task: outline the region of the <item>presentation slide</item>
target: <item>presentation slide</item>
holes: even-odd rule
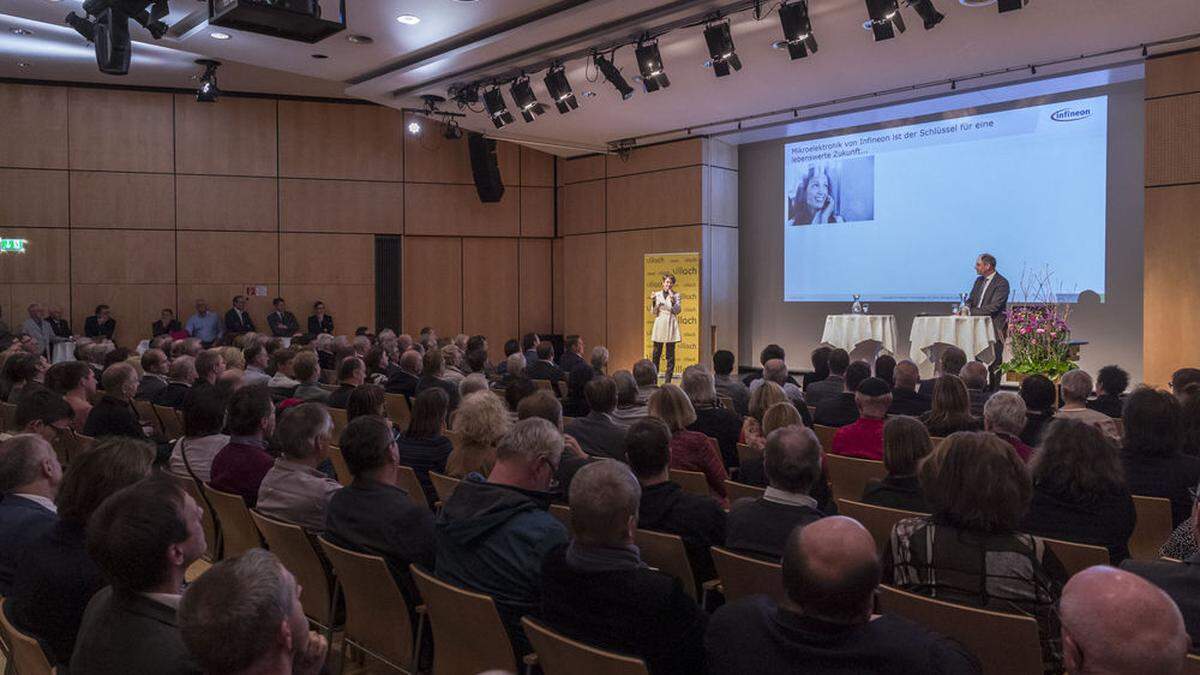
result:
[[[864,301],[915,302],[958,301],[961,292],[969,291],[976,275],[972,266],[981,251],[996,255],[999,271],[1010,280],[1013,301],[1021,301],[1021,275],[1050,270],[1060,302],[1074,302],[1083,291],[1105,294],[1106,169],[1107,96],[1103,96],[959,117],[790,143],[784,146],[784,301],[850,301],[856,293]]]

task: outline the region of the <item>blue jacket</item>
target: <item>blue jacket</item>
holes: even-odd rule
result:
[[[11,587],[18,553],[35,537],[51,527],[57,520],[57,514],[32,500],[19,496],[9,494],[0,499],[0,597],[11,596]]]

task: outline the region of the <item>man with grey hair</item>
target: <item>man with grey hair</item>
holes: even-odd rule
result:
[[[722,459],[727,468],[737,467],[739,463],[737,448],[742,428],[742,417],[735,412],[721,407],[718,403],[714,377],[707,367],[697,364],[686,367],[682,375],[681,386],[691,402],[696,414],[696,420],[686,428],[692,431],[697,431],[717,440]]]
[[[407,395],[411,400],[416,394],[416,389],[420,379],[422,364],[422,355],[417,351],[410,349],[402,352],[398,362],[398,369],[391,373],[385,388],[388,393],[397,393]]]
[[[606,374],[608,368],[610,355],[608,349],[602,346],[597,346],[591,351],[590,360],[590,365],[597,374]]]
[[[11,596],[11,587],[17,556],[27,543],[57,523],[57,508],[54,501],[62,482],[63,470],[51,445],[39,434],[27,433],[16,435],[0,444],[0,547],[0,596]]]
[[[151,399],[153,404],[178,409],[182,408],[189,392],[197,377],[194,358],[184,354],[173,359],[168,370],[167,386],[160,391]]]
[[[487,391],[490,387],[485,375],[477,372],[466,376],[462,380],[458,385],[459,389],[460,400],[464,399],[471,394],[480,391]]]
[[[798,407],[806,405],[805,397],[802,389],[794,383],[789,381],[789,372],[786,363],[783,359],[769,359],[763,365],[763,377],[755,380],[750,384],[749,389],[751,395],[766,382],[774,382],[780,385],[791,402]]]
[[[506,367],[505,374],[503,380],[506,382],[525,376],[526,360],[523,354],[519,353],[515,353],[508,356],[505,361]]]
[[[789,533],[794,529],[819,520],[825,515],[817,509],[817,501],[809,495],[821,475],[821,445],[814,432],[809,427],[789,426],[774,430],[769,434],[764,450],[764,470],[768,485],[762,497],[737,499],[728,514],[725,544],[728,548],[777,562],[782,556]]]
[[[582,450],[591,456],[604,457],[625,461],[625,437],[626,427],[613,420],[612,413],[617,405],[617,389],[613,379],[603,375],[596,375],[584,387],[584,395],[589,407],[589,412],[586,416],[574,418],[565,429],[578,441]]]
[[[617,423],[627,427],[648,415],[648,409],[646,403],[638,401],[638,392],[637,383],[630,371],[626,370],[618,370],[611,375],[616,387],[617,399],[617,406],[612,412],[612,416]]]
[[[275,444],[282,452],[263,478],[258,490],[257,509],[267,516],[299,525],[309,531],[320,532],[325,529],[326,509],[333,494],[343,486],[316,468],[328,459],[333,423],[327,408],[321,403],[309,402],[287,409],[279,419],[274,433]]]
[[[580,469],[570,488],[572,539],[569,545],[560,546],[549,553],[542,567],[541,610],[537,617],[570,638],[592,645],[645,659],[651,673],[703,673],[703,636],[708,617],[686,593],[678,579],[647,567],[634,543],[642,488],[626,464],[611,460],[599,460]]]
[[[21,328],[21,332],[36,341],[38,353],[48,358],[52,356],[52,345],[68,340],[55,334],[53,327],[46,319],[47,313],[44,307],[38,303],[32,303],[27,309],[29,318],[24,321]]]
[[[1064,669],[1069,675],[1097,673],[1154,673],[1158,675],[1172,675],[1182,672],[1190,643],[1180,612],[1169,596],[1149,582],[1134,574],[1106,566],[1094,566],[1074,575],[1064,587],[1059,607]]]
[[[989,373],[986,365],[978,361],[971,361],[964,366],[960,372],[960,378],[968,390],[970,414],[975,417],[981,417],[983,413],[983,408],[991,394],[988,388]]]
[[[549,551],[567,543],[567,529],[548,511],[552,495],[547,491],[559,466],[564,447],[563,435],[551,422],[536,416],[517,422],[498,443],[495,463],[485,483],[475,473],[462,481],[444,505],[435,522],[436,574],[442,580],[493,598],[518,655],[527,654],[531,649],[520,627],[520,618],[535,611],[540,594],[542,562]]]
[[[315,675],[322,671],[329,644],[320,633],[310,630],[299,598],[300,588],[293,576],[272,553],[257,547],[240,556],[219,562],[188,587],[181,600],[178,615],[180,629],[185,645],[205,672],[232,675]]]
[[[1026,423],[1026,406],[1023,399],[1017,393],[1006,391],[998,391],[990,397],[984,408],[984,422],[985,430],[993,433],[1010,444],[1021,458],[1027,462],[1032,455],[1034,450],[1018,438]]]
[[[647,403],[650,397],[659,389],[658,382],[658,373],[652,361],[648,359],[642,359],[634,363],[632,370],[633,375],[638,387],[638,399],[640,403]]]
[[[1088,399],[1093,390],[1093,381],[1090,375],[1083,370],[1075,369],[1064,374],[1061,379],[1061,388],[1063,404],[1054,417],[1076,419],[1097,427],[1113,442],[1119,444],[1121,440],[1122,431],[1116,420],[1101,412],[1087,407]]]

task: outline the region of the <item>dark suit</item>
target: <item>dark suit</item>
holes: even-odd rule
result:
[[[559,360],[559,365],[563,373],[570,373],[579,365],[587,363],[583,357],[572,351],[567,350],[563,353]]]
[[[841,427],[852,423],[858,419],[859,414],[854,393],[844,392],[838,395],[823,399],[817,406],[812,420],[817,424],[833,427]]]
[[[289,337],[294,335],[299,332],[299,326],[298,321],[293,313],[289,311],[280,312],[276,311],[269,314],[267,318],[267,324],[273,336],[278,337]],[[279,327],[282,323],[282,329]]]
[[[88,605],[82,621],[71,659],[71,672],[86,675],[123,675],[127,673],[188,674],[203,672],[187,651],[179,630],[175,609],[138,593],[109,586],[97,592]]]
[[[401,370],[394,373],[390,376],[385,388],[387,393],[399,394],[403,394],[411,399],[416,395],[417,386],[420,380],[419,376]]]
[[[604,457],[626,461],[625,438],[627,428],[619,425],[608,414],[592,411],[587,416],[575,418],[567,424],[565,432],[575,438],[586,453],[591,456]]]
[[[1191,652],[1200,652],[1200,553],[1192,555],[1181,563],[1165,561],[1141,561],[1129,559],[1121,563],[1121,568],[1144,578],[1160,588],[1172,598],[1178,607],[1183,617],[1187,631],[1192,640]]]
[[[539,360],[531,361],[526,367],[525,374],[529,379],[542,380],[547,380],[551,382],[553,387],[557,387],[557,382],[565,379],[565,374],[559,367],[550,362]],[[558,394],[557,390],[553,393]]]
[[[18,552],[32,539],[57,523],[57,515],[47,508],[30,499],[13,494],[4,495],[0,503],[0,597],[10,596],[11,588]]]
[[[72,336],[72,332],[69,323],[64,319],[59,319],[47,318],[46,320],[50,325],[55,335],[61,337],[68,338]]]
[[[84,434],[96,438],[103,436],[121,436],[142,439],[146,438],[137,414],[131,404],[122,400],[105,395],[93,408],[87,418],[84,429]]]
[[[135,400],[151,401],[162,391],[166,389],[169,385],[166,379],[160,375],[146,374],[142,378],[135,396]]]
[[[333,319],[330,315],[326,314],[320,322],[315,315],[311,315],[308,319],[307,324],[307,332],[314,335],[322,333],[333,333],[334,329]]]
[[[168,335],[174,332],[178,332],[182,330],[182,327],[180,323],[177,319],[172,319],[168,324],[164,325],[161,319],[156,321],[152,325],[152,337],[156,337],[160,335]]]
[[[238,312],[238,310],[231,308],[225,313],[224,317],[225,333],[239,334],[254,331],[255,327],[252,319],[247,311]]]
[[[903,415],[917,417],[931,410],[931,400],[911,389],[893,388],[893,402],[888,411],[888,415]]]
[[[191,390],[191,386],[181,382],[168,382],[168,385],[156,394],[151,400],[153,404],[177,409],[181,409],[187,397]]]
[[[111,340],[115,329],[115,319],[110,318],[101,325],[96,316],[93,315],[86,318],[85,323],[85,336],[92,338],[103,337]]]
[[[1007,330],[1007,322],[1006,307],[1010,292],[1009,280],[995,271],[990,285],[984,276],[977,277],[970,293],[967,303],[973,316],[988,316],[992,317],[995,333],[995,351],[993,361],[989,366],[992,372],[993,386],[998,383],[998,368],[1003,359],[1003,347]]]

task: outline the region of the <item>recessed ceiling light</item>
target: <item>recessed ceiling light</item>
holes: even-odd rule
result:
[[[326,59],[330,58],[327,55],[319,53],[313,53],[315,54],[311,54],[311,57],[315,59]]]
[[[10,31],[13,34],[19,36],[29,36],[33,34],[30,30],[23,28],[15,27],[17,28],[11,28]]]
[[[594,97],[597,95],[595,91],[590,90],[586,90],[580,93],[583,97],[590,98]],[[462,1],[469,1],[467,0],[459,0]]]
[[[211,32],[210,37],[217,40],[228,40],[232,37],[230,34],[223,32]]]
[[[350,42],[356,44],[365,45],[373,43],[373,38],[366,35],[358,34],[350,34],[346,39]]]
[[[996,0],[959,0],[959,3],[964,6],[971,7],[982,7],[990,5],[995,4]]]
[[[27,62],[19,62],[16,64],[18,68],[22,68],[22,69],[31,67],[32,65],[31,63]]]
[[[420,23],[421,19],[415,15],[407,14],[403,14],[396,17],[396,20],[400,23],[406,25],[415,25]]]

